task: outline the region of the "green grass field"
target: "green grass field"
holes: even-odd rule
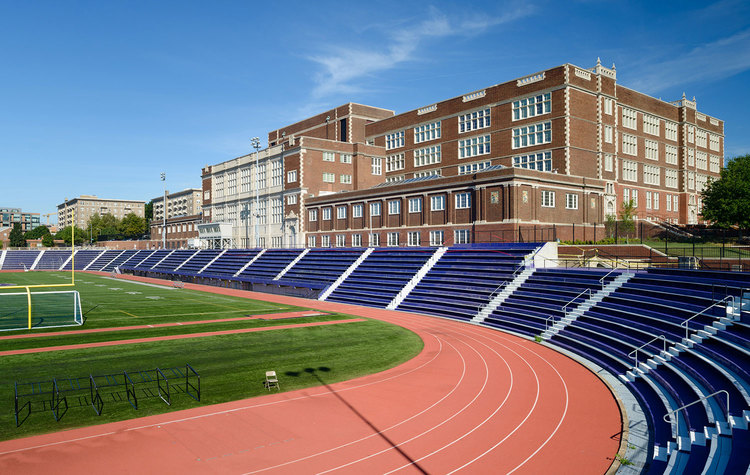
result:
[[[3,402],[0,414],[0,440],[149,415],[245,398],[268,393],[262,384],[265,371],[273,368],[279,376],[282,390],[292,390],[350,379],[390,368],[415,356],[422,349],[422,341],[410,331],[382,322],[369,319],[363,322],[131,344],[76,350],[66,350],[0,357],[0,391]],[[146,285],[87,274],[76,274],[76,289],[80,292],[85,322],[83,326],[14,332],[0,332],[0,336],[163,323],[201,321],[301,310],[305,309],[277,304],[183,289]],[[139,410],[134,410],[123,398],[124,390],[105,394],[102,415],[98,417],[87,401],[70,395],[69,410],[56,422],[51,411],[37,412],[38,403],[32,406],[33,412],[17,429],[14,417],[14,382],[45,381],[55,378],[63,385],[67,379],[148,369],[183,367],[188,362],[201,376],[201,401],[197,402],[179,391],[173,395],[171,407],[157,398],[139,399]],[[0,340],[0,351],[193,333],[347,319],[351,316],[335,314],[280,320],[249,320],[66,335]],[[0,273],[0,282],[18,285],[57,283],[69,281],[70,273],[30,272],[26,273]],[[0,296],[0,315],[3,309]]]

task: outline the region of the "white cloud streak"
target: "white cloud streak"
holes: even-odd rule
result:
[[[482,33],[495,26],[517,20],[533,13],[534,9],[533,5],[522,5],[500,16],[494,17],[478,15],[457,21],[453,21],[437,9],[431,6],[427,18],[416,26],[406,27],[386,35],[387,39],[380,48],[367,48],[359,46],[333,48],[329,53],[312,56],[310,60],[322,66],[322,70],[315,77],[314,97],[319,98],[342,93],[350,94],[361,90],[356,81],[393,68],[403,63],[417,59],[421,48],[427,40],[455,36],[474,36]]]

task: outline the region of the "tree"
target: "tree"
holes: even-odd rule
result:
[[[628,241],[629,234],[635,230],[635,224],[634,219],[636,215],[636,207],[634,202],[631,198],[631,200],[622,202],[622,208],[620,211],[620,230],[624,232],[626,239],[626,244]]]
[[[54,245],[54,239],[52,235],[48,233],[42,237],[42,245],[46,247],[53,247]]]
[[[40,225],[29,231],[24,234],[24,238],[27,240],[43,238],[45,235],[50,235],[49,227],[48,229],[45,225]]]
[[[117,219],[112,213],[107,213],[103,215],[92,215],[89,219],[87,226],[87,233],[86,237],[90,239],[92,242],[96,241],[99,235],[115,235],[119,234],[119,229],[121,226],[121,221]]]
[[[709,182],[702,192],[702,200],[703,204],[701,214],[703,218],[721,227],[738,226],[742,232],[750,229],[750,154],[733,158],[721,171],[719,180]]]
[[[26,241],[24,238],[24,234],[21,227],[21,223],[14,223],[13,228],[9,235],[9,243],[10,247],[26,247]]]
[[[151,201],[145,205],[144,216],[146,223],[149,224],[153,218],[153,200]]]
[[[66,244],[66,245],[70,246],[71,244],[72,226],[68,226],[59,231],[55,236],[55,239],[63,240]],[[86,239],[88,239],[87,231],[83,229],[76,227],[75,230],[75,244],[81,244]]]
[[[146,222],[145,218],[139,217],[134,213],[130,213],[123,218],[120,228],[120,232],[126,236],[126,237],[133,238],[143,235],[146,231]]]

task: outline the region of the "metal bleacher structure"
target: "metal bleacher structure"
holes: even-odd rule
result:
[[[371,248],[156,250],[77,250],[75,257],[76,270],[114,271],[187,282],[301,296],[309,298],[426,314],[493,328],[528,338],[572,356],[598,373],[623,400],[629,422],[626,458],[634,464],[621,466],[620,473],[746,473],[750,457],[750,273],[661,268],[634,270],[615,268],[566,268],[556,266],[556,243],[505,243],[443,247]],[[0,269],[33,270],[70,269],[70,252],[52,251],[3,251],[0,255]]]

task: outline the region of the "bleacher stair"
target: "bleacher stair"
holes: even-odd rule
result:
[[[37,256],[35,260],[30,268],[30,270],[34,270],[37,265],[41,259],[45,252],[45,250],[42,250]]]
[[[301,260],[309,251],[310,253],[310,248],[306,248],[295,258],[280,272],[275,276],[273,280],[278,280],[286,274],[289,270],[293,268],[295,264]]]
[[[411,291],[422,279],[435,264],[444,255],[448,248],[446,247],[439,247],[435,252],[393,299],[386,307],[386,309],[396,309],[401,302],[406,298]]]
[[[348,267],[345,272],[340,275],[318,298],[319,301],[325,301],[328,297],[340,284],[344,282],[349,275],[374,251],[374,247],[369,247],[359,256],[357,260]]]
[[[534,273],[535,268],[526,268],[516,274],[514,279],[493,295],[488,302],[486,306],[478,310],[477,314],[471,319],[471,322],[480,324],[512,294],[517,289]]]

